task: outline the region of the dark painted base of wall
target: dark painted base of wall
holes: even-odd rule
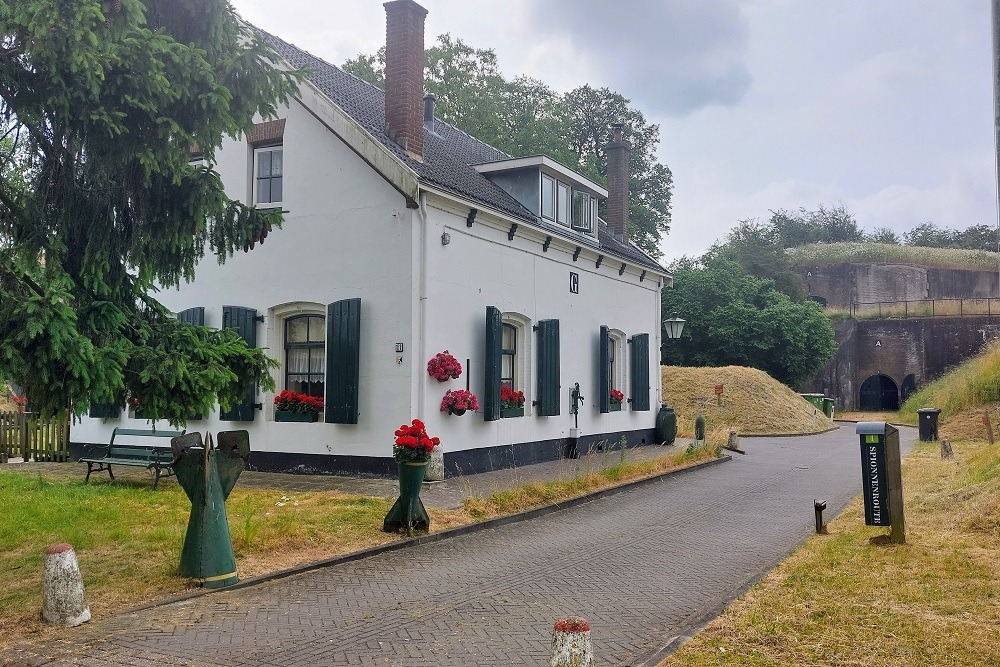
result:
[[[654,442],[654,429],[637,430],[581,436],[576,443],[567,438],[453,452],[445,452],[445,469],[446,477],[474,474],[574,457],[592,451],[607,451],[619,449],[622,437],[626,438],[628,448]],[[397,476],[396,461],[391,457],[370,457],[251,451],[249,470],[255,471],[297,474],[330,475],[393,478]],[[68,448],[71,460],[78,460],[92,444],[71,442]]]

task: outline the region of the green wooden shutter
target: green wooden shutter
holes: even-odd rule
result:
[[[249,349],[257,347],[257,311],[252,308],[233,306],[223,306],[223,329],[230,328],[236,329],[238,334],[246,343]],[[234,405],[231,409],[220,414],[220,419],[226,421],[254,421],[255,415],[255,401],[258,387],[252,386],[247,390],[247,394],[241,402]]]
[[[481,405],[485,421],[494,421],[500,419],[501,367],[502,335],[502,322],[500,310],[492,306],[487,306],[486,313],[485,360],[484,358],[485,384]]]
[[[353,298],[340,301],[329,304],[327,314],[325,423],[357,424],[359,416],[360,348],[361,298]]]
[[[610,333],[609,326],[600,326],[599,341],[599,361],[600,367],[599,376],[600,380],[599,385],[599,405],[601,413],[610,413],[610,394],[612,378],[610,376],[609,361],[610,363]]]
[[[91,403],[89,410],[89,415],[92,418],[107,419],[116,419],[120,417],[121,407],[114,404]]]
[[[555,416],[560,414],[560,357],[559,334],[559,320],[540,320],[538,324],[538,412],[539,416]]]
[[[630,357],[631,365],[631,395],[628,399],[632,411],[648,411],[650,407],[649,360],[649,334],[635,334],[631,340],[631,353]]]
[[[205,307],[194,307],[178,312],[176,317],[178,321],[193,325],[204,326],[205,318]],[[199,421],[203,419],[202,413],[194,413],[188,417],[188,421]]]
[[[192,325],[204,326],[205,316],[205,311],[204,307],[196,307],[184,310],[177,313],[177,320]]]

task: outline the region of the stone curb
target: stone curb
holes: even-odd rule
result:
[[[738,434],[740,438],[770,438],[793,437],[804,437],[824,434],[839,429],[839,426],[834,426],[824,430],[815,432],[791,433],[767,434]]]
[[[373,557],[382,554],[474,533],[543,516],[638,487],[650,483],[731,461],[733,457],[726,455],[719,458],[629,482],[567,500],[518,513],[407,539],[306,564],[241,581],[234,585],[217,589],[202,589],[159,600],[117,612],[112,616],[123,616],[150,609],[169,605],[205,596],[259,585],[276,580],[315,570]]]

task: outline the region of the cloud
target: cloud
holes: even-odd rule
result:
[[[550,56],[579,71],[579,61],[585,61],[592,78],[627,96],[656,115],[683,116],[710,105],[732,106],[738,103],[750,88],[752,78],[746,62],[748,55],[748,27],[735,0],[673,0],[669,2],[636,2],[610,3],[605,0],[544,0],[531,4],[531,19],[544,39],[535,46],[533,55],[536,62]],[[571,56],[565,45],[572,45]]]

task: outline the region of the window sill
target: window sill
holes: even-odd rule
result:
[[[523,417],[525,413],[523,406],[518,408],[511,408],[501,409],[500,414],[501,418],[512,418]]]

